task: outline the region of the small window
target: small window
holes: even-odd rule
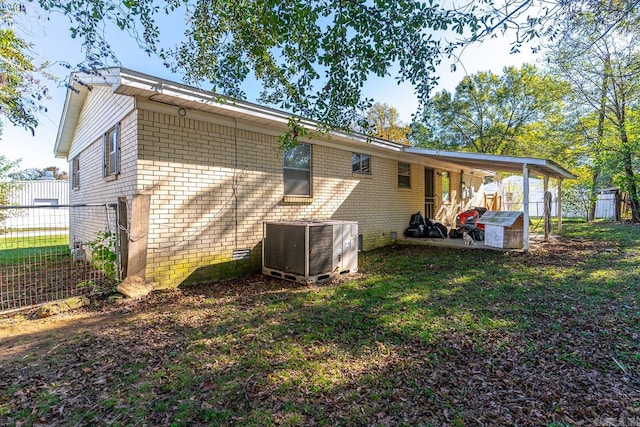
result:
[[[311,145],[300,143],[295,147],[286,151],[283,156],[284,195],[289,196],[311,196]]]
[[[113,176],[119,174],[120,152],[120,126],[118,124],[103,135],[103,177]]]
[[[80,172],[79,157],[76,157],[72,159],[71,164],[71,173],[72,187],[73,189],[77,189],[79,188],[80,180]]]
[[[442,201],[445,202],[449,202],[450,200],[450,180],[449,173],[445,171],[441,173],[442,183]]]
[[[365,154],[353,153],[352,156],[352,172],[354,173],[367,174],[371,174],[370,167],[370,156]]]
[[[398,162],[398,188],[411,188],[410,164],[408,163]]]

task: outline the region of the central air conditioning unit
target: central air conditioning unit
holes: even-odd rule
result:
[[[263,274],[307,284],[322,283],[340,275],[357,272],[358,268],[358,224],[354,221],[327,221],[300,221],[268,222],[264,223],[264,232],[262,268]]]

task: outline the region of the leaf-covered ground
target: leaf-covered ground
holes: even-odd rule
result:
[[[96,307],[48,319],[12,318],[0,320],[0,425],[434,425],[639,426],[640,422],[640,228],[628,225],[574,225],[563,238],[535,246],[529,254],[400,245],[360,254],[361,272],[355,277],[320,286],[307,287],[262,276],[155,293],[142,302]]]

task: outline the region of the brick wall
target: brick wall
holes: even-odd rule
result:
[[[306,219],[358,220],[365,250],[390,243],[392,232],[402,235],[411,215],[423,205],[423,167],[412,164],[412,189],[397,188],[397,161],[372,155],[370,177],[351,173],[351,152],[312,142],[313,198],[311,203],[286,203],[283,198],[282,157],[275,137],[258,132],[212,122],[147,110],[137,110],[139,144],[137,192],[151,195],[151,204],[147,275],[161,287],[240,275],[259,270],[264,221]],[[251,258],[240,262],[232,261],[234,250],[251,249]]]

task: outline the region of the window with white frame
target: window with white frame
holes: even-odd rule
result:
[[[108,177],[117,175],[120,171],[120,125],[118,124],[103,135],[103,177]]]
[[[78,189],[80,184],[80,168],[79,157],[75,156],[71,161],[71,165],[70,169],[71,171],[71,175],[72,189]]]
[[[398,188],[411,188],[411,172],[410,163],[398,162]]]
[[[354,173],[365,174],[369,175],[371,173],[370,164],[370,156],[365,154],[356,153],[352,153],[352,172]]]
[[[289,196],[311,196],[311,144],[299,143],[296,146],[288,150],[283,153],[283,166],[284,188],[284,195]]]

